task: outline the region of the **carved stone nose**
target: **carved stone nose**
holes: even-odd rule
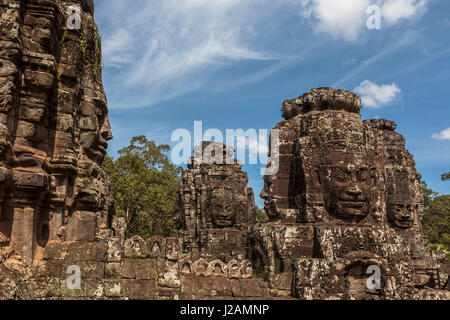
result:
[[[101,129],[101,134],[102,138],[108,141],[112,139],[113,139],[113,137],[110,126],[108,118],[103,125]]]
[[[267,198],[267,193],[263,190],[262,192],[261,190],[260,197],[260,198],[265,199]]]
[[[411,216],[409,212],[404,210],[401,212],[401,217],[405,219],[409,219]]]
[[[347,190],[347,194],[353,198],[353,199],[357,199],[361,194],[361,191],[357,189],[350,189],[352,190]]]

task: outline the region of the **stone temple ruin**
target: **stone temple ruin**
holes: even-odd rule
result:
[[[195,253],[201,256],[221,258],[219,256],[232,257],[244,257],[245,234],[250,226],[256,223],[256,219],[253,190],[247,187],[248,175],[241,170],[243,166],[234,159],[234,149],[219,143],[203,142],[201,147],[194,149],[195,157],[191,158],[188,168],[183,174],[183,186],[179,193],[179,199],[177,209],[177,222],[180,236],[183,240],[183,251]]]
[[[265,200],[265,206],[271,220],[268,224],[255,226],[252,231],[251,242],[253,261],[262,260],[263,264],[271,266],[270,286],[292,293],[301,299],[365,299],[369,298],[410,299],[427,297],[428,291],[416,289],[426,287],[431,280],[426,271],[434,270],[434,279],[443,279],[446,275],[439,276],[439,265],[431,257],[421,230],[421,221],[423,210],[423,196],[420,186],[420,174],[416,171],[413,157],[405,148],[404,138],[394,131],[396,127],[395,123],[385,120],[376,120],[363,121],[360,116],[361,100],[349,91],[318,88],[294,100],[285,101],[282,109],[285,120],[275,127],[280,131],[280,170],[276,175],[266,176],[264,189],[261,195]],[[379,289],[368,290],[366,285],[368,276],[367,271],[372,266],[378,266],[381,274],[381,285]],[[440,294],[434,291],[431,296]]]
[[[111,134],[106,99],[101,80],[101,42],[93,17],[94,9],[93,0],[64,1],[56,0],[1,0],[0,8],[0,299],[275,299],[293,297],[304,299],[449,299],[448,292],[440,290],[447,278],[440,262],[431,256],[421,230],[423,200],[413,158],[406,150],[404,138],[395,131],[395,123],[384,120],[362,121],[360,114],[361,103],[358,97],[348,91],[320,88],[283,104],[283,121],[275,127],[280,131],[280,168],[277,174],[264,176],[265,184],[262,194],[270,221],[266,224],[256,224],[253,191],[247,187],[248,179],[240,164],[233,158],[234,150],[221,144],[205,142],[195,150],[195,154],[183,176],[183,183],[174,212],[179,230],[177,237],[165,238],[155,236],[146,241],[137,236],[126,239],[124,220],[113,216],[114,204],[108,180],[101,166]],[[81,28],[73,31],[65,27],[69,14],[67,8],[73,5],[81,7]],[[368,270],[376,266],[380,272],[380,287],[367,287]],[[71,286],[69,279],[78,272],[79,284]]]
[[[92,241],[106,238],[111,233],[109,228],[112,200],[109,183],[100,166],[107,147],[107,141],[112,138],[109,125],[106,98],[103,88],[99,66],[101,62],[100,39],[93,18],[93,1],[11,1],[1,1],[0,40],[0,81],[1,85],[0,114],[0,211],[0,231],[5,255],[18,255],[24,264],[31,265],[42,256],[42,251],[50,241]],[[66,18],[63,13],[70,4],[83,6],[83,30],[71,31],[64,29]]]

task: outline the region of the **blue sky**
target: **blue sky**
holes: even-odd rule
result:
[[[398,125],[397,131],[405,136],[408,150],[415,155],[417,168],[431,188],[443,194],[450,194],[450,182],[440,182],[440,174],[450,170],[450,0],[164,0],[96,0],[96,19],[102,38],[104,62],[103,79],[108,98],[112,130],[115,138],[110,143],[109,154],[116,157],[118,150],[127,145],[131,137],[143,134],[160,144],[177,144],[170,139],[173,131],[182,128],[193,131],[194,121],[203,121],[203,129],[272,129],[281,119],[282,100],[294,98],[316,87],[329,86],[355,91],[362,97],[364,106],[362,112],[363,120],[378,117],[395,121]],[[258,205],[264,204],[259,197],[263,182],[259,165],[243,165],[250,178],[250,186],[254,188]],[[366,12],[370,5],[377,5],[381,19],[381,29],[368,29],[367,22],[375,11]],[[265,146],[250,145],[251,152],[265,152]]]

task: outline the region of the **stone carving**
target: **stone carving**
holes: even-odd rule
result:
[[[124,248],[124,253],[127,258],[137,259],[141,258],[145,258],[149,256],[150,252],[146,242],[140,237],[139,236],[135,236],[131,238],[126,240],[125,239]]]
[[[404,138],[395,131],[396,125],[392,122],[385,120],[375,119],[366,121],[382,138],[384,147],[386,183],[387,187],[387,217],[389,224],[395,228],[402,229],[410,229],[414,227],[416,231],[421,232],[421,221],[423,209],[423,196],[420,183],[421,175],[416,171],[413,156],[404,148],[405,142]]]
[[[282,112],[285,120],[275,127],[280,130],[280,170],[276,175],[264,177],[265,185],[261,195],[271,219],[270,224],[253,226],[249,240],[254,272],[261,274],[263,268],[270,271],[269,280],[272,290],[283,294],[292,289],[293,293],[303,299],[350,298],[410,298],[417,297],[423,282],[414,280],[420,270],[433,270],[439,266],[430,256],[420,227],[423,209],[423,197],[420,186],[420,176],[416,171],[413,157],[405,148],[404,138],[395,131],[395,122],[378,119],[363,121],[360,115],[361,103],[358,97],[351,92],[326,88],[317,88],[296,99],[284,102]],[[382,290],[368,290],[364,284],[367,278],[366,271],[370,265],[377,265],[382,271]],[[295,279],[293,288],[288,284]]]
[[[164,257],[165,255],[165,249],[166,245],[165,238],[163,238],[159,236],[153,236],[147,243],[150,250],[150,256],[158,258],[159,257]]]
[[[242,212],[243,208],[239,208],[239,206],[244,206],[246,201],[239,200],[237,204],[234,202],[235,198],[234,199],[235,194],[231,193],[225,188],[221,189],[211,190],[207,197],[207,206],[206,215],[210,218],[212,223],[215,228],[219,228],[232,227],[236,224],[236,216],[238,212]]]
[[[247,187],[248,178],[246,173],[242,172],[240,164],[233,158],[234,150],[220,143],[203,142],[201,147],[197,147],[194,151],[195,155],[191,160],[187,170],[183,174],[183,185],[179,193],[179,199],[177,209],[177,222],[183,242],[184,249],[189,251],[196,250],[216,255],[232,255],[243,250],[243,235],[248,226],[255,222],[255,216],[254,197],[252,189]]]
[[[218,277],[223,276],[225,275],[227,271],[226,266],[221,260],[217,260],[211,261],[208,265],[208,267],[206,273],[207,276],[216,276]]]
[[[94,22],[92,1],[81,1],[83,21],[81,30],[68,30],[64,28],[66,21],[65,6],[80,5],[79,1],[12,1],[1,2],[0,35],[0,179],[0,206],[2,210],[0,230],[9,241],[5,246],[13,248],[22,258],[26,264],[31,264],[36,253],[50,241],[91,241],[109,236],[110,212],[112,200],[107,179],[100,166],[106,151],[107,143],[112,137],[109,126],[106,99],[101,80],[101,60],[100,39]]]

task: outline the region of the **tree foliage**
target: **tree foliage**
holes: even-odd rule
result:
[[[257,206],[256,207],[256,221],[259,223],[267,223],[269,220],[269,218],[265,211],[265,209],[262,209]]]
[[[447,253],[446,254],[448,258],[450,249],[450,195],[440,195],[429,188],[425,182],[422,182],[422,188],[425,200],[425,208],[422,222],[423,230],[428,239],[431,249]]]
[[[449,181],[450,179],[450,172],[446,173],[445,173],[441,175],[442,182],[443,181]]]
[[[181,183],[180,177],[182,169],[170,163],[167,153],[171,148],[167,145],[157,145],[152,141],[147,140],[144,135],[132,138],[129,146],[119,151],[119,157],[115,162],[111,157],[106,156],[103,164],[103,168],[110,178],[113,195],[115,199],[116,215],[124,217],[127,222],[127,235],[138,235],[146,239],[154,235],[167,236],[172,236],[176,231],[173,212],[176,196]]]
[[[427,209],[430,205],[433,200],[438,194],[438,193],[433,191],[432,189],[428,188],[428,186],[425,181],[421,181],[422,190],[424,197],[424,208]]]
[[[450,249],[450,195],[442,195],[436,197],[430,204],[429,208],[424,211],[423,222],[424,231],[426,234],[430,243],[435,244],[441,244],[447,247],[447,249]]]

